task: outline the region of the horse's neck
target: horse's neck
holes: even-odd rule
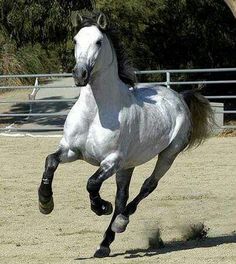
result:
[[[87,97],[94,98],[94,102],[89,107],[93,108],[95,107],[99,109],[107,109],[105,110],[114,109],[120,109],[126,98],[129,91],[125,84],[119,79],[117,71],[115,67],[111,66],[110,68],[104,71],[97,72],[91,79],[91,81],[87,90],[83,89]]]

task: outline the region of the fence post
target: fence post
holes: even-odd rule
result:
[[[35,85],[35,87],[32,92],[33,93],[29,94],[29,100],[35,100],[36,95],[40,88],[38,88],[39,83],[38,82],[38,77],[36,77],[34,87]],[[29,114],[31,114],[33,110],[33,104],[31,101],[30,104]],[[29,119],[29,115],[28,117],[25,119]]]
[[[171,76],[170,78],[170,72],[167,71],[166,74],[166,84],[167,88],[170,88],[170,84],[171,78],[170,80]]]

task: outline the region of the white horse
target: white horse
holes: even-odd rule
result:
[[[73,71],[74,80],[76,85],[81,87],[80,97],[69,113],[64,126],[64,134],[56,152],[46,158],[45,170],[39,190],[39,208],[42,213],[49,214],[53,209],[52,182],[54,173],[59,163],[64,163],[82,159],[100,168],[88,180],[87,187],[91,203],[91,209],[98,215],[112,214],[112,204],[102,199],[99,194],[103,181],[116,174],[117,189],[114,213],[110,224],[99,247],[95,253],[94,257],[107,257],[110,252],[110,245],[115,237],[115,233],[124,232],[129,222],[129,216],[133,214],[141,200],[148,196],[157,186],[159,181],[171,166],[178,154],[186,148],[200,144],[207,136],[208,126],[212,112],[208,101],[198,93],[191,91],[181,94],[165,87],[150,85],[139,88],[130,89],[134,81],[134,73],[121,56],[122,52],[116,48],[118,41],[113,41],[106,28],[107,24],[105,15],[101,13],[97,17],[83,18],[81,28],[74,38],[75,44],[75,55],[76,65]],[[129,185],[134,168],[148,161],[158,155],[158,159],[153,172],[150,177],[145,180],[138,195],[127,205],[129,193]]]

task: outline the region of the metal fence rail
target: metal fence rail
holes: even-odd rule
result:
[[[36,113],[32,114],[32,113],[27,114],[29,113],[12,114],[0,114],[0,117],[45,117],[52,116],[50,117],[61,116],[67,116],[68,114],[68,112],[64,112],[60,113]],[[221,114],[236,114],[236,111],[232,111],[234,110],[230,111],[217,111],[214,113]],[[236,126],[235,127],[236,129]]]
[[[30,108],[29,113],[0,113],[0,117],[4,118],[11,117],[27,117],[25,118],[34,117],[53,117],[66,116],[68,113],[68,111],[57,113],[59,112],[49,113],[32,113],[32,105],[37,105],[47,103],[73,103],[77,100],[75,98],[63,99],[47,99],[39,100],[35,99],[36,94],[39,89],[59,89],[63,88],[72,89],[78,88],[74,86],[66,86],[38,85],[38,78],[55,78],[72,77],[72,74],[68,73],[63,74],[29,74],[7,75],[0,75],[0,81],[5,79],[24,78],[32,78],[36,80],[37,85],[27,85],[17,86],[11,85],[9,86],[5,85],[0,87],[0,91],[3,90],[32,89],[34,90],[31,97],[29,95],[29,100],[0,100],[0,104],[29,104]],[[224,84],[236,84],[236,80],[207,80],[189,81],[185,80],[181,81],[172,81],[172,75],[174,74],[176,79],[176,74],[186,74],[209,73],[235,72],[236,77],[236,68],[220,68],[218,69],[194,69],[172,70],[162,70],[140,71],[134,72],[138,75],[151,75],[156,74],[165,75],[165,81],[161,82],[148,82],[151,84],[165,85],[168,87],[172,87],[178,85],[208,85],[215,84],[219,85]],[[219,100],[224,99],[236,99],[236,89],[233,95],[223,95],[205,96],[210,100],[217,99]],[[42,131],[61,131],[63,128],[37,128],[35,129],[33,128],[26,131],[35,131],[33,130]],[[10,127],[5,128],[0,128],[0,131],[25,131],[25,129]],[[222,111],[218,110],[215,112],[218,114],[236,114],[236,110],[226,110]],[[232,125],[227,126],[222,126],[222,129],[235,129],[236,126]]]

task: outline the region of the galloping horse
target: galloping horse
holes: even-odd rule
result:
[[[72,162],[81,159],[100,168],[88,179],[87,186],[92,209],[98,216],[111,214],[113,210],[111,203],[102,199],[99,193],[102,183],[116,173],[117,189],[114,214],[101,243],[94,255],[96,257],[105,257],[110,255],[110,246],[115,237],[115,233],[124,232],[129,222],[129,217],[136,211],[138,204],[156,188],[159,181],[170,167],[179,153],[189,147],[198,145],[207,137],[209,124],[212,117],[212,112],[208,101],[201,95],[193,90],[180,94],[168,88],[149,84],[139,88],[134,87],[134,73],[123,56],[123,52],[118,48],[118,40],[114,41],[112,34],[107,28],[107,22],[104,14],[101,13],[81,18],[80,29],[74,38],[75,46],[75,56],[76,64],[73,70],[73,77],[77,86],[81,86],[80,96],[68,115],[64,127],[64,134],[61,140],[57,151],[47,157],[41,184],[38,191],[39,197],[39,209],[44,214],[50,214],[54,206],[53,200],[52,185],[54,173],[60,163]],[[131,177],[135,167],[144,163],[158,155],[158,159],[153,172],[150,177],[145,180],[138,195],[127,205]]]

